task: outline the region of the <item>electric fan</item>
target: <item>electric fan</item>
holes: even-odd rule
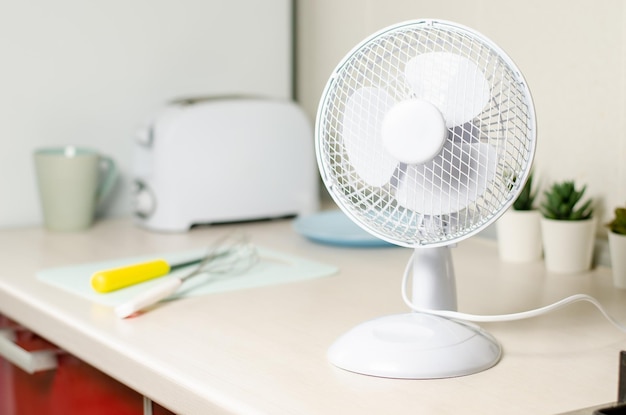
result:
[[[356,373],[393,378],[438,378],[465,375],[484,370],[496,364],[501,357],[501,347],[493,337],[474,324],[438,315],[436,311],[457,310],[455,280],[449,247],[483,229],[496,220],[515,200],[530,172],[536,141],[535,115],[531,96],[523,76],[508,56],[492,42],[469,28],[450,22],[435,20],[416,20],[398,24],[379,31],[362,42],[343,59],[332,74],[323,92],[316,120],[316,153],[322,179],[334,201],[351,219],[368,232],[391,243],[415,249],[406,273],[412,273],[412,312],[387,316],[363,323],[341,336],[328,350],[329,360],[336,366]]]

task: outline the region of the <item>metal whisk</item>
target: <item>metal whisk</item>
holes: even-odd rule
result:
[[[236,275],[245,272],[258,262],[258,254],[256,248],[250,243],[245,235],[237,232],[218,239],[208,250],[202,258],[176,265],[176,268],[198,264],[192,271],[179,277],[171,277],[164,280],[159,284],[149,289],[130,300],[115,307],[115,314],[121,318],[125,318],[169,296],[178,290],[184,281],[202,274]]]

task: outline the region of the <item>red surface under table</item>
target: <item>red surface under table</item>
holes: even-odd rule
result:
[[[58,355],[58,369],[29,374],[0,357],[0,415],[71,415],[75,414],[104,415],[143,415],[143,397],[133,390],[75,357],[60,351]],[[29,331],[18,330],[17,344],[29,351],[55,348],[55,346]],[[172,412],[153,404],[154,415],[168,415]],[[7,323],[5,318],[4,323],[5,328]]]

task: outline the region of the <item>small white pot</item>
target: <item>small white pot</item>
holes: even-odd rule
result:
[[[547,219],[542,217],[541,223],[545,262],[548,271],[558,273],[576,273],[586,271],[591,268],[595,238],[596,223],[595,218],[577,221],[555,220]]]
[[[609,243],[609,247],[612,271],[614,286],[622,289],[626,289],[626,236],[609,231],[608,233]]]
[[[502,215],[496,223],[499,253],[501,260],[511,262],[528,262],[539,261],[542,256],[541,219],[541,213],[537,210],[517,211],[519,210],[510,209]]]

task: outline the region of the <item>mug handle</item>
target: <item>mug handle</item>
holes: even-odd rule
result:
[[[96,204],[100,204],[105,198],[113,187],[117,177],[117,167],[115,163],[111,158],[107,156],[101,155],[100,157],[106,173],[106,175],[101,183],[101,184],[96,195]]]

